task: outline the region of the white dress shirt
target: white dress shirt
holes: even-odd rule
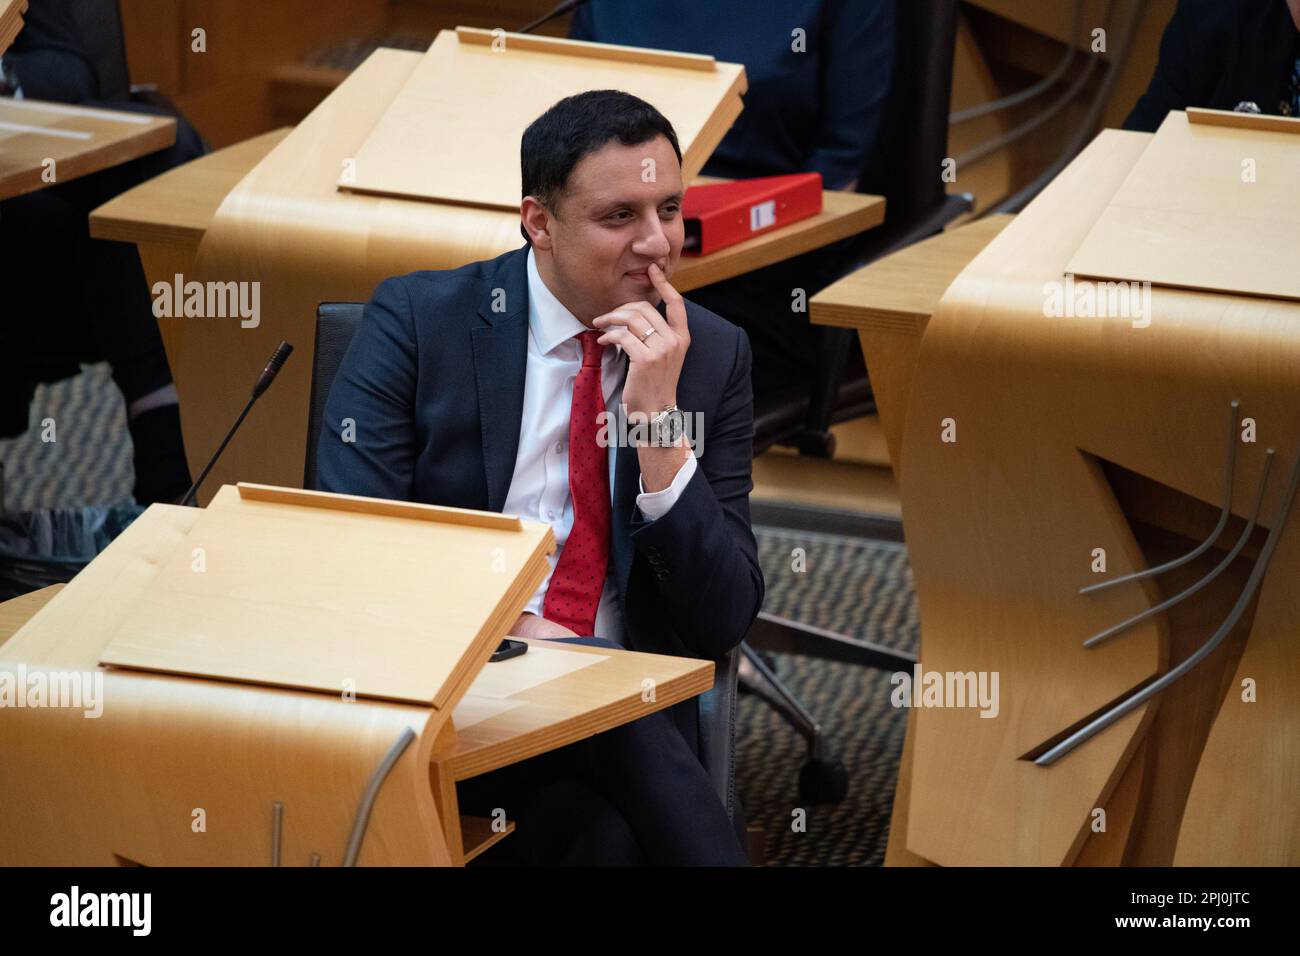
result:
[[[542,616],[545,593],[575,519],[569,485],[568,441],[573,388],[581,364],[582,348],[575,336],[588,330],[550,291],[537,270],[534,251],[530,247],[527,259],[529,300],[526,378],[517,457],[503,512],[550,524],[556,541],[556,551],[549,556],[550,572],[524,610]],[[672,508],[697,468],[693,454],[686,459],[667,489],[646,494],[643,484],[635,502],[646,519],[657,520]],[[624,645],[621,601],[613,575],[612,542],[611,557],[595,621],[595,635]],[[606,345],[602,357],[602,389],[607,409],[613,414],[621,398],[628,362],[621,348]],[[615,485],[616,443],[611,441],[609,451],[611,498]]]

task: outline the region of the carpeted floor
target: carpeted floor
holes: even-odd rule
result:
[[[803,807],[804,830],[795,830],[795,811],[801,808],[797,777],[806,754],[804,739],[759,698],[742,694],[738,708],[737,747],[737,786],[749,823],[765,830],[767,865],[880,865],[883,861],[907,713],[889,705],[890,682],[887,672],[777,653],[777,675],[823,725],[833,757],[843,761],[849,774],[849,794],[841,804]],[[767,589],[765,611],[901,650],[916,650],[919,626],[906,550],[896,543],[762,527],[755,528]],[[796,547],[804,549],[807,570],[794,572],[791,554]]]
[[[890,706],[888,673],[778,653],[776,673],[825,727],[833,756],[843,761],[849,773],[849,795],[840,805],[801,806],[797,779],[805,754],[803,739],[758,698],[743,694],[738,706],[737,787],[750,825],[764,829],[768,865],[878,865],[883,861],[906,714]],[[898,543],[770,527],[755,528],[767,586],[766,611],[902,650],[915,650],[919,627],[906,550]],[[131,449],[121,400],[105,365],[96,365],[75,378],[39,389],[32,407],[33,428],[18,439],[0,442],[0,459],[5,471],[4,505],[15,510],[130,501]],[[55,441],[42,441],[42,420],[53,419]]]
[[[38,386],[29,411],[29,428],[23,435],[0,442],[0,463],[4,471],[3,507],[15,511],[132,502],[132,451],[121,394],[113,383],[108,364],[87,365],[81,374],[54,384]]]

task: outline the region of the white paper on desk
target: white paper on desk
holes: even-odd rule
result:
[[[608,659],[608,655],[587,653],[542,647],[531,643],[527,652],[519,657],[485,664],[466,695],[502,699]]]
[[[461,730],[525,705],[525,701],[516,701],[477,696],[471,692],[461,699],[454,708],[452,720],[457,730]]]

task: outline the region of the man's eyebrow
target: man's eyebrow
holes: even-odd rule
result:
[[[593,203],[591,208],[601,211],[622,206],[634,206],[639,204],[631,198],[609,197],[599,197]],[[678,191],[656,200],[656,205],[661,205],[668,202],[682,202],[683,192]]]

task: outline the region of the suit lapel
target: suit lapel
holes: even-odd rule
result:
[[[486,485],[489,511],[503,510],[513,474],[519,441],[527,364],[528,298],[526,263],[528,250],[527,246],[503,258],[485,285],[478,311],[485,324],[471,330]],[[503,311],[493,311],[494,304]]]

